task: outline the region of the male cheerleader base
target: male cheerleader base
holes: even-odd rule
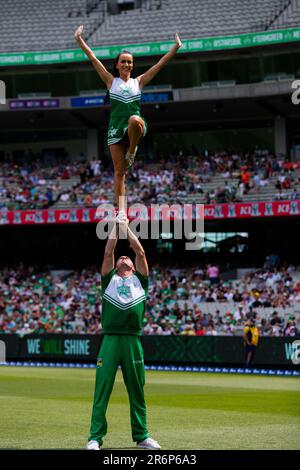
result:
[[[119,257],[114,270],[114,251],[117,241],[116,227],[114,227],[116,238],[109,238],[106,245],[101,272],[102,280],[102,318],[103,338],[97,360],[95,389],[90,431],[87,447],[90,450],[99,450],[107,431],[106,411],[113,386],[118,366],[120,365],[129,397],[132,437],[138,448],[153,449],[160,449],[159,444],[151,438],[147,429],[146,414],[146,407],[143,390],[145,382],[144,359],[143,349],[141,343],[142,321],[145,313],[149,279],[149,272],[145,253],[140,243],[128,227],[127,219],[119,219],[119,228],[127,231],[127,236],[136,256],[135,262],[136,268],[128,256]]]

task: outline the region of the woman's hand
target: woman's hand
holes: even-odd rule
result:
[[[175,40],[178,50],[182,45],[182,43],[179,37],[178,33],[176,33],[175,36]]]
[[[76,31],[74,35],[76,41],[77,41],[82,37],[83,31],[83,25],[80,25]]]

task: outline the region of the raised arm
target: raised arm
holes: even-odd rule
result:
[[[75,39],[79,46],[91,61],[93,66],[108,89],[111,87],[114,78],[113,76],[97,58],[94,53],[89,47],[82,37],[83,29],[83,25],[79,26],[74,35]]]
[[[158,62],[147,71],[143,74],[137,77],[138,82],[139,80],[140,88],[142,88],[150,82],[154,77],[170,60],[176,53],[177,51],[182,45],[181,41],[178,34],[176,32],[175,39],[175,43],[170,51],[163,56]]]
[[[135,266],[138,272],[144,276],[149,277],[149,270],[145,252],[140,242],[133,232],[132,232],[128,226],[128,220],[125,214],[125,217],[119,218],[119,229],[121,233],[126,235],[131,247],[135,254]]]
[[[105,247],[104,256],[101,269],[101,276],[105,276],[111,272],[111,271],[114,267],[114,253],[118,238],[118,228],[115,222],[114,225]]]
[[[135,254],[135,265],[138,272],[144,276],[148,277],[149,275],[149,270],[146,255],[144,250],[139,240],[138,239],[130,229],[129,226],[127,231],[129,243]]]

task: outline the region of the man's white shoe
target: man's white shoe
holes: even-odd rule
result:
[[[100,450],[100,446],[98,442],[94,440],[89,440],[91,441],[88,441],[86,448],[88,450]]]
[[[156,450],[161,449],[160,444],[159,446],[158,442],[151,438],[148,438],[138,443],[137,444],[137,448],[147,449],[151,449]]]

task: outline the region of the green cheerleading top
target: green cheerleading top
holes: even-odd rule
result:
[[[108,130],[107,141],[108,145],[114,144],[122,139],[128,127],[128,118],[133,115],[141,116],[140,104],[141,96],[141,91],[139,83],[137,79],[131,78],[125,83],[119,76],[113,80],[111,88],[109,90],[109,94],[111,106],[110,120]],[[145,136],[147,129],[147,125],[144,119],[145,125]]]
[[[142,275],[137,271],[129,277],[123,278],[115,273],[114,269],[105,276],[102,276],[102,330],[103,334],[114,334],[133,335],[140,336],[142,332],[142,325],[145,312],[148,292],[149,278]]]

